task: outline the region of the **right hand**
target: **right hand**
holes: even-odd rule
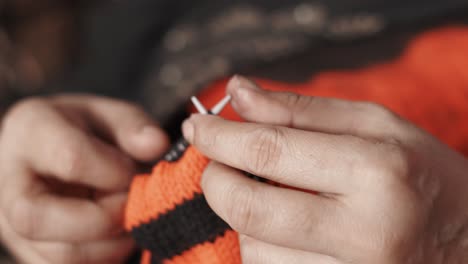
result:
[[[83,263],[119,263],[124,261],[133,250],[133,241],[122,229],[122,215],[128,187],[132,176],[136,171],[138,162],[151,161],[163,153],[169,145],[168,138],[162,130],[157,127],[148,115],[134,105],[112,99],[85,95],[65,95],[46,98],[37,98],[27,99],[17,104],[5,115],[0,136],[0,238],[3,243],[20,262],[28,264]]]

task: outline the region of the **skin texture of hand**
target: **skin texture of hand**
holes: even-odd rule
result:
[[[204,173],[202,184],[207,200],[215,212],[240,233],[241,249],[243,263],[270,264],[288,263],[355,264],[457,264],[468,263],[468,160],[426,133],[381,106],[370,103],[300,96],[295,94],[269,92],[259,88],[253,83],[241,77],[234,77],[229,84],[226,92],[232,95],[234,108],[247,122],[243,123],[228,121],[216,116],[194,115],[183,123],[184,135],[195,147],[214,160]],[[289,187],[281,187],[255,181],[245,177],[243,170]]]
[[[81,95],[70,95],[45,98],[33,98],[20,102],[9,111],[4,118],[0,138],[0,237],[3,243],[21,263],[30,264],[80,263],[122,263],[132,251],[134,246],[131,238],[123,232],[121,220],[128,186],[139,162],[149,161],[160,155],[168,147],[168,138],[143,111],[133,105],[120,101],[100,97]]]

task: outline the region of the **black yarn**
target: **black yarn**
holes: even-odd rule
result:
[[[203,194],[195,194],[194,198],[178,205],[172,210],[147,223],[141,225],[133,229],[131,233],[139,246],[150,251],[152,256],[152,263],[160,263],[165,259],[169,259],[180,254],[196,245],[206,242],[214,242],[217,237],[223,236],[226,231],[231,229],[222,219],[215,214],[209,206]]]

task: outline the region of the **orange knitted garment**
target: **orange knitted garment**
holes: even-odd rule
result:
[[[382,104],[431,133],[452,147],[468,156],[468,108],[468,27],[456,26],[438,29],[422,34],[411,41],[402,55],[396,60],[362,69],[349,71],[331,71],[318,74],[303,84],[289,84],[267,80],[255,79],[260,86],[273,90],[291,91],[307,95],[371,101]],[[181,141],[173,147],[171,157],[156,164],[151,174],[136,176],[132,184],[125,219],[126,229],[132,232],[138,243],[144,250],[142,263],[164,263],[197,264],[201,263],[224,264],[241,264],[239,247],[236,233],[211,211],[204,198],[200,185],[201,174],[209,161],[193,148]],[[220,80],[204,91],[200,98],[205,105],[213,105],[224,96],[224,91],[227,80]],[[240,120],[231,108],[227,108],[221,115],[226,118]]]

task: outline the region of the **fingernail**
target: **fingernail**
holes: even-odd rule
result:
[[[194,133],[194,126],[193,121],[189,118],[184,121],[182,125],[182,130],[184,137],[187,141],[192,142]]]
[[[227,92],[232,91],[240,88],[244,88],[250,90],[257,91],[261,91],[261,90],[255,83],[248,79],[244,77],[239,75],[235,75],[235,76],[231,78],[227,85]]]
[[[238,110],[241,105],[248,104],[252,102],[252,97],[256,94],[261,95],[262,90],[254,83],[246,78],[238,75],[236,75],[229,82],[226,90],[228,94],[230,94],[233,98],[231,103],[234,108]]]
[[[243,105],[252,103],[253,100],[252,97],[255,96],[255,91],[253,91],[249,89],[242,87],[240,87],[235,90],[234,89],[234,94],[233,99],[234,97],[233,103],[239,103]]]

